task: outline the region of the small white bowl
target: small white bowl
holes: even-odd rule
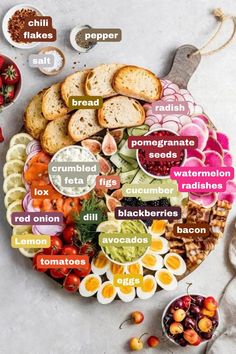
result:
[[[163,312],[161,321],[162,331],[168,340],[179,347],[181,347],[174,339],[169,336],[164,325],[164,318],[166,315],[167,311],[171,305],[172,304],[177,300],[180,298],[184,297],[182,296],[187,296],[189,295],[187,293],[183,293],[172,300],[168,303]],[[216,329],[217,331],[220,326],[220,314],[219,309],[216,310],[218,317],[218,325]],[[189,294],[191,296],[202,296],[206,298],[208,296],[204,294],[195,293],[193,294]],[[203,340],[198,346],[199,347],[200,345],[207,344],[211,339],[207,340]],[[193,345],[189,345],[186,347],[194,347]],[[214,331],[213,334],[214,336]]]
[[[93,48],[97,43],[94,44],[88,48],[84,48],[79,46],[76,41],[76,37],[77,33],[84,29],[87,29],[92,27],[88,25],[77,25],[71,30],[70,35],[70,42],[73,48],[79,52],[83,53],[87,52]]]
[[[65,65],[65,61],[66,61],[64,53],[58,48],[57,47],[49,46],[44,48],[39,51],[39,54],[44,54],[46,52],[50,51],[54,51],[58,52],[60,56],[61,56],[63,60],[62,65],[58,70],[50,71],[46,70],[45,68],[39,67],[39,70],[44,74],[49,76],[53,76],[56,75],[62,71]]]
[[[4,64],[10,65],[13,64],[17,67],[20,73],[20,79],[17,85],[15,93],[15,97],[14,97],[13,101],[10,102],[3,106],[1,106],[1,109],[2,111],[7,109],[8,108],[17,101],[17,100],[20,95],[22,87],[23,81],[21,72],[18,66],[14,61],[14,60],[7,56],[1,53],[0,54],[4,59]]]
[[[20,43],[13,41],[10,34],[8,31],[8,23],[10,19],[14,14],[17,10],[26,9],[28,9],[36,11],[37,15],[42,16],[43,16],[43,14],[41,10],[40,10],[36,7],[30,4],[18,4],[20,5],[16,5],[9,9],[5,15],[2,22],[2,28],[5,39],[13,46],[17,48],[24,49],[29,49],[35,47],[40,44],[40,42],[24,43]]]

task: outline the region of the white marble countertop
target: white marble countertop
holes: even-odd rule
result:
[[[30,262],[10,246],[11,230],[5,220],[5,209],[1,202],[0,246],[1,250],[0,265],[1,272],[0,283],[1,287],[0,298],[0,354],[104,354],[128,353],[127,341],[131,337],[146,332],[155,335],[161,336],[160,323],[161,312],[169,300],[185,291],[187,282],[193,282],[192,290],[214,295],[218,298],[234,273],[228,262],[227,247],[234,230],[234,221],[235,209],[231,212],[226,232],[216,249],[198,269],[179,284],[178,290],[172,293],[162,291],[146,302],[137,299],[129,305],[117,301],[108,306],[99,305],[96,300],[87,300],[67,293],[61,289],[45,275],[32,270]],[[36,52],[45,45],[40,45],[36,49],[23,51],[10,47],[0,31],[0,51],[14,58],[22,70],[24,82],[22,94],[17,102],[12,107],[0,114],[0,125],[3,129],[6,143],[0,144],[0,162],[2,166],[10,137],[19,130],[22,124],[22,113],[26,104],[31,96],[41,89],[62,78],[67,74],[77,69],[115,61],[131,63],[147,67],[163,77],[168,71],[174,50],[179,46],[187,43],[200,46],[209,38],[209,34],[215,30],[216,22],[209,12],[215,7],[222,5],[227,13],[236,12],[235,0],[224,0],[223,5],[217,0],[200,1],[188,0],[98,0],[49,0],[32,0],[28,2],[34,4],[43,10],[45,14],[53,17],[53,22],[58,31],[58,38],[56,45],[65,52],[67,61],[64,71],[57,77],[48,78],[35,69],[29,68],[26,62],[28,55]],[[202,105],[217,127],[231,137],[231,150],[236,152],[236,130],[235,117],[236,109],[235,90],[236,74],[235,59],[236,41],[222,52],[204,58],[189,85],[189,89],[198,103]],[[78,23],[99,27],[117,27],[123,30],[123,41],[119,43],[97,45],[90,53],[78,55],[69,45],[69,30]],[[138,326],[129,326],[122,330],[117,329],[120,323],[132,310],[142,310],[145,315],[145,322]],[[163,340],[158,350],[162,353],[204,353],[204,346],[183,349],[172,345]],[[9,8],[23,1],[1,0],[0,19]],[[150,353],[158,351],[145,348],[142,353]],[[230,29],[230,24],[225,24],[225,36]]]

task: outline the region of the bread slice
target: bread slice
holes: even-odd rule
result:
[[[61,87],[61,96],[65,104],[69,107],[69,97],[72,96],[82,96],[86,95],[84,85],[85,87],[85,81],[87,76],[90,71],[91,70],[85,70],[83,71],[79,71],[73,74],[68,76],[62,84]]]
[[[42,110],[44,117],[48,120],[53,120],[59,117],[65,116],[70,110],[65,104],[61,97],[61,83],[57,83],[53,85],[48,89],[47,89],[43,96],[42,103]]]
[[[140,103],[134,99],[123,96],[116,96],[105,101],[102,108],[98,110],[98,121],[101,126],[105,128],[110,128],[110,129],[122,127],[128,127],[137,126],[143,124],[145,117],[145,113],[144,109]]]
[[[81,141],[97,133],[104,129],[98,124],[97,115],[97,110],[91,109],[80,109],[82,110],[77,110],[72,116],[70,120],[68,128],[70,136],[77,142]]]
[[[112,81],[114,74],[116,71],[124,66],[123,64],[104,64],[99,66],[98,66],[92,70],[90,72],[87,76],[85,83],[85,91],[87,95],[101,96],[104,98],[111,97],[117,95],[116,91],[112,88]]]
[[[148,102],[152,102],[160,99],[162,91],[162,87],[160,79],[153,73],[146,69],[135,66],[125,66],[118,70],[115,74],[113,78],[112,85],[115,91],[120,94],[142,100]]]
[[[44,131],[48,123],[48,120],[43,116],[42,109],[42,99],[44,94],[46,90],[43,90],[33,97],[29,103],[24,113],[24,125],[26,130],[33,138],[38,139],[43,131]]]
[[[68,134],[68,124],[70,119],[70,115],[65,115],[65,116],[57,118],[56,120],[49,122],[44,132],[41,136],[41,145],[44,151],[51,155],[56,153],[59,150],[67,146],[75,144],[75,142]]]

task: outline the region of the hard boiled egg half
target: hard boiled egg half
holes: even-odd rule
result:
[[[112,302],[115,299],[117,292],[116,288],[114,286],[111,281],[107,281],[102,284],[97,293],[97,299],[99,303],[104,304],[108,304]]]
[[[157,254],[165,254],[169,251],[169,247],[168,240],[163,237],[153,236],[152,238],[151,245],[149,247],[149,251],[150,251]]]
[[[97,292],[100,287],[102,283],[100,276],[95,274],[91,274],[89,275],[88,275],[81,281],[79,289],[80,294],[84,297],[88,297],[92,296]]]
[[[137,296],[141,299],[148,299],[153,296],[156,290],[157,286],[155,278],[153,275],[147,275],[143,277],[143,282],[141,287],[137,287]]]
[[[186,271],[186,264],[184,260],[179,254],[175,253],[168,253],[164,258],[164,264],[166,268],[174,274],[177,275],[181,275],[185,273]]]
[[[112,262],[110,262],[108,266],[108,268],[106,272],[106,275],[109,280],[113,281],[114,275],[120,274],[124,274],[125,272],[125,266],[120,265]]]
[[[176,279],[174,275],[167,269],[160,269],[162,270],[158,270],[155,274],[155,278],[158,285],[165,290],[170,291],[176,289],[178,284]]]
[[[158,270],[162,268],[164,263],[163,260],[162,256],[149,252],[147,252],[141,259],[140,261],[143,267],[144,267],[151,270]]]
[[[105,273],[107,270],[110,262],[106,256],[101,250],[96,257],[97,258],[93,258],[91,265],[91,269],[94,274],[101,275],[105,274]]]
[[[124,302],[130,302],[134,300],[135,296],[135,288],[131,286],[122,286],[117,288],[117,293],[120,299]]]

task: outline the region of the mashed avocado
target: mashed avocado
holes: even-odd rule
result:
[[[147,249],[148,246],[142,246],[144,245],[136,246],[137,245],[129,246],[117,246],[112,245],[108,246],[104,246],[103,248],[105,253],[113,260],[117,262],[122,263],[133,262],[139,258],[144,254]],[[121,233],[126,234],[135,234],[137,235],[143,233],[147,233],[147,232],[142,222],[135,220],[129,221],[131,220],[128,221],[123,221],[121,225]]]

